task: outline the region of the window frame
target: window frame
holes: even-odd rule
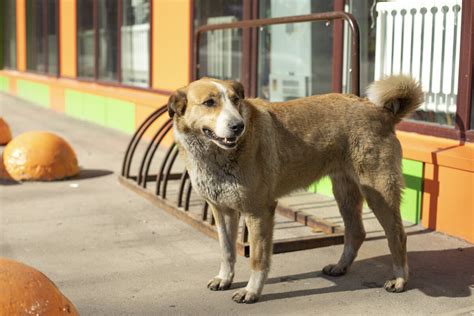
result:
[[[35,0],[37,1],[41,1],[43,6],[43,11],[41,14],[43,21],[43,38],[45,50],[44,59],[45,67],[46,71],[43,72],[34,70],[28,69],[28,54],[25,55],[25,72],[41,75],[54,78],[58,78],[60,75],[61,64],[60,51],[60,4],[61,0],[56,0],[56,12],[57,34],[57,67],[56,72],[52,73],[49,72],[49,50],[48,35],[49,25],[48,16],[49,18],[48,9],[48,0]],[[25,18],[25,47],[28,51],[28,22]],[[24,4],[25,16],[27,16],[27,4],[25,0]],[[18,49],[18,42],[17,44],[17,51]],[[17,64],[18,66],[18,59]]]
[[[397,125],[397,130],[458,140],[462,143],[466,142],[474,142],[474,129],[470,129],[471,111],[473,77],[474,67],[474,1],[468,0],[462,0],[461,36],[459,65],[463,65],[459,70],[459,78],[455,127],[450,127],[422,122],[404,121]],[[243,45],[242,52],[242,83],[249,98],[257,96],[258,62],[258,33],[255,28],[243,30],[242,41]],[[333,91],[338,92],[342,91],[343,26],[343,21],[334,21],[333,40]],[[194,31],[195,0],[190,0],[191,9],[190,20],[190,66],[190,79],[195,80],[195,65],[193,61],[195,29]],[[259,19],[259,0],[243,0],[243,19]],[[345,0],[334,0],[334,11],[344,11]]]
[[[98,83],[102,85],[116,87],[121,87],[140,90],[151,91],[168,94],[172,92],[153,88],[152,76],[153,46],[152,40],[153,38],[153,0],[149,0],[149,9],[150,11],[148,24],[150,28],[148,36],[149,38],[148,59],[149,75],[147,87],[143,87],[122,83],[122,72],[121,65],[122,61],[121,40],[121,32],[123,13],[123,1],[119,0],[117,3],[117,48],[118,46],[117,55],[117,70],[116,81],[109,81],[98,78],[99,72],[98,73],[99,65],[99,29],[98,0],[93,0],[93,20],[94,42],[94,73],[93,77],[82,77],[77,74],[76,78],[78,81]],[[77,15],[79,13],[78,2],[76,2],[76,19],[78,22]],[[77,57],[76,60],[76,69],[78,69],[79,58]],[[78,25],[76,25],[76,41],[77,39],[78,29]],[[78,47],[76,47],[77,56],[78,56]]]

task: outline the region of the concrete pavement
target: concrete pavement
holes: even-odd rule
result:
[[[0,184],[0,256],[16,259],[34,267],[45,273],[76,306],[82,315],[231,315],[315,315],[363,314],[368,315],[420,315],[427,314],[474,315],[474,245],[451,237],[417,228],[408,238],[409,261],[411,270],[411,279],[406,292],[399,294],[386,293],[381,287],[391,273],[391,261],[385,238],[365,241],[351,270],[346,276],[338,278],[324,276],[321,271],[324,265],[336,262],[342,250],[342,245],[273,256],[272,270],[260,302],[252,305],[238,305],[231,300],[233,289],[244,286],[249,274],[248,259],[239,257],[236,269],[235,283],[230,291],[212,292],[206,288],[207,281],[217,273],[220,259],[218,243],[153,206],[144,199],[118,184],[117,177],[129,135],[70,118],[35,106],[27,102],[0,93],[0,113],[11,126],[14,135],[31,130],[47,130],[57,133],[67,139],[76,151],[83,172],[80,178],[57,182],[43,183]]]

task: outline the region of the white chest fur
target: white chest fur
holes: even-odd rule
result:
[[[193,188],[204,198],[215,204],[235,209],[240,207],[242,199],[240,194],[245,191],[242,185],[242,180],[239,167],[237,161],[226,152],[214,145],[193,136],[185,137],[181,134],[177,139],[185,153],[186,164]]]

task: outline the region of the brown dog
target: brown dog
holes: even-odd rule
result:
[[[399,211],[401,190],[403,186],[401,167],[401,147],[395,135],[394,125],[422,103],[422,92],[418,83],[406,76],[393,76],[373,83],[368,90],[368,99],[345,94],[328,94],[292,100],[287,102],[271,103],[258,99],[244,99],[243,85],[234,81],[223,81],[207,78],[196,81],[176,91],[169,99],[168,110],[174,122],[174,135],[186,164],[194,188],[210,205],[216,221],[223,256],[219,273],[207,285],[212,290],[223,290],[229,288],[233,280],[239,214],[243,215],[249,230],[251,275],[247,286],[234,293],[233,298],[236,302],[252,303],[259,299],[270,268],[274,214],[276,199],[297,189],[305,187],[328,174],[333,182],[334,195],[345,223],[345,241],[344,250],[338,263],[324,267],[323,272],[335,276],[345,274],[355,258],[365,236],[361,215],[364,197],[385,230],[393,260],[394,277],[385,283],[385,290],[393,292],[403,291],[408,278],[406,251],[406,239]]]

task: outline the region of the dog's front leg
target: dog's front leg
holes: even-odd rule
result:
[[[222,259],[219,274],[209,281],[207,285],[209,289],[214,291],[219,290],[225,290],[231,287],[234,276],[234,267],[236,259],[236,241],[238,232],[239,214],[237,211],[229,210],[224,211],[215,206],[211,205],[211,209],[216,223],[222,254]]]
[[[249,215],[245,217],[246,224],[249,230],[250,252],[251,275],[248,283],[246,287],[237,291],[233,295],[233,300],[239,303],[254,303],[259,299],[261,294],[270,269],[273,242],[272,241],[273,233],[274,213],[273,209],[262,214],[254,215]]]

